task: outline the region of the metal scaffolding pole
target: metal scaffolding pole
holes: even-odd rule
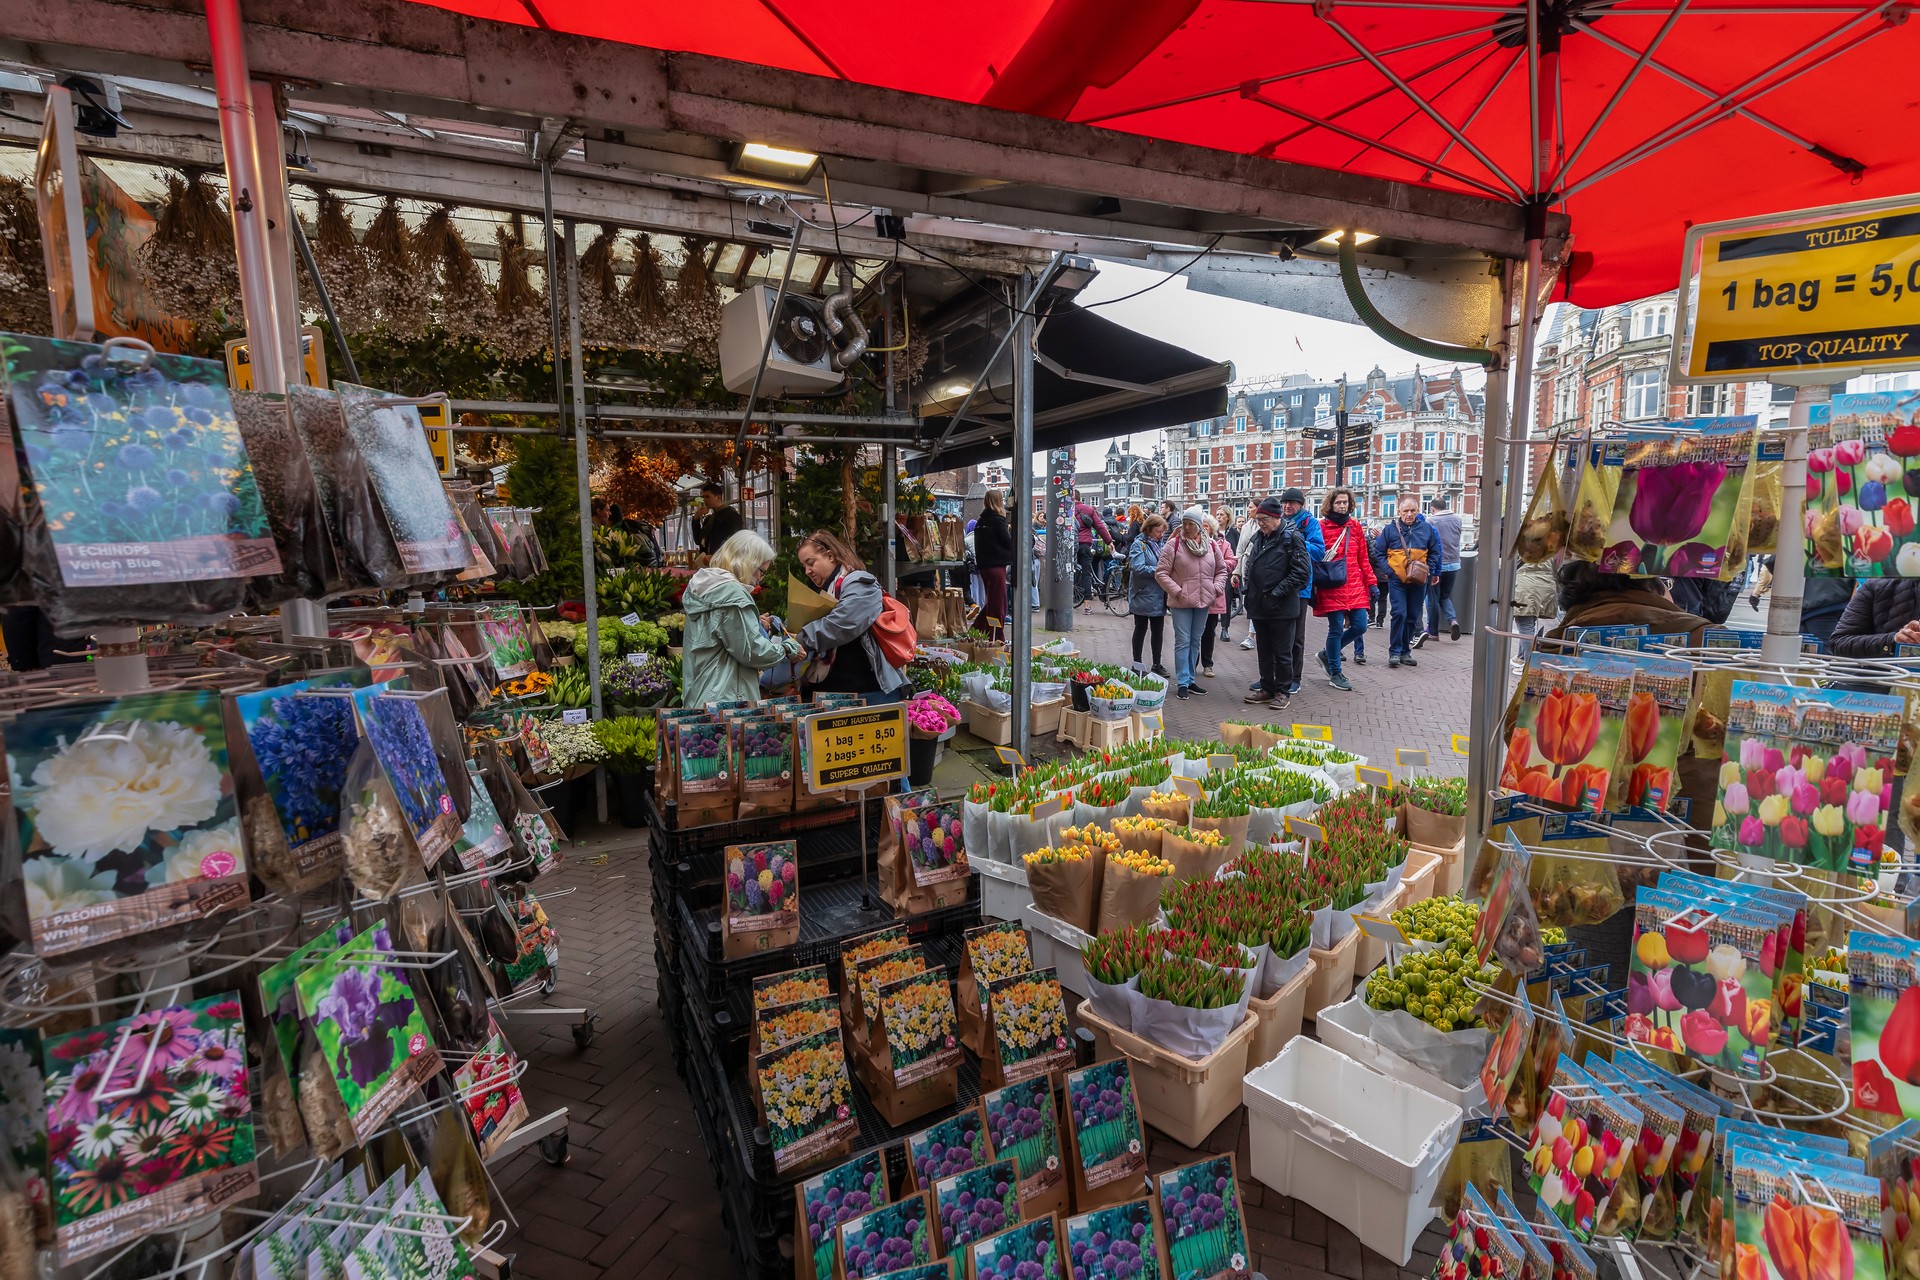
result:
[[[1032,614],[1029,603],[1032,580],[1032,493],[1034,417],[1034,319],[1031,312],[1032,288],[1023,288],[1029,302],[1015,318],[1012,365],[1015,388],[1011,463],[1013,494],[1008,506],[1012,529],[1013,561],[1007,608],[1013,708],[1012,745],[1024,757],[1029,749],[1031,684]]]
[[[229,198],[250,361],[257,391],[285,393],[287,360],[283,355],[267,225],[271,202],[265,198],[255,134],[255,105],[249,75],[238,0],[207,0],[207,20],[223,150],[227,166]],[[276,174],[273,180],[284,185],[284,176]]]
[[[575,224],[570,220],[564,224],[562,248],[565,260],[568,326],[568,356],[573,402],[574,436],[585,619],[591,714],[596,721],[603,716],[601,688],[602,660],[597,642],[598,628],[597,588],[591,507],[588,497],[590,464],[585,413],[585,392],[581,325],[579,272]],[[605,772],[596,770],[596,817],[602,824],[608,819]]]

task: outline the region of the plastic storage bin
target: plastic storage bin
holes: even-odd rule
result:
[[[1442,860],[1439,854],[1429,850],[1413,849],[1408,854],[1402,878],[1403,891],[1400,906],[1405,907],[1434,897]]]
[[[1088,934],[1072,925],[1044,913],[1033,907],[1030,893],[1018,913],[1027,929],[1031,954],[1036,968],[1054,967],[1062,987],[1084,998],[1091,992],[1081,951],[1090,939]]]
[[[1303,1006],[1303,1017],[1315,1018],[1322,1009],[1347,999],[1352,994],[1360,934],[1356,928],[1331,949],[1312,949],[1313,977],[1308,986]]]
[[[1243,1093],[1249,1113],[1249,1147],[1251,1175],[1265,1185],[1308,1204],[1352,1230],[1361,1243],[1404,1266],[1412,1255],[1413,1245],[1434,1214],[1432,1203],[1441,1177],[1456,1144],[1462,1116],[1459,1107],[1373,1071],[1335,1049],[1305,1037],[1296,1037],[1270,1062],[1247,1073]]]
[[[1283,1045],[1301,1032],[1307,991],[1314,977],[1315,965],[1310,955],[1308,962],[1297,975],[1271,997],[1251,999],[1250,1005],[1259,1016],[1259,1021],[1249,1053],[1248,1069],[1264,1064],[1277,1055]]]
[[[1440,859],[1440,864],[1435,876],[1433,896],[1443,897],[1459,892],[1464,878],[1465,851],[1464,842],[1448,848],[1433,848],[1417,844],[1412,846],[1414,851],[1432,853]]]
[[[1211,1132],[1241,1105],[1251,1046],[1261,1020],[1250,1013],[1211,1056],[1198,1060],[1183,1057],[1106,1022],[1091,1010],[1090,1002],[1083,1001],[1078,1008],[1078,1019],[1095,1033],[1097,1060],[1120,1055],[1131,1059],[1133,1084],[1142,1120],[1186,1147],[1199,1148]]]
[[[1316,1032],[1321,1041],[1374,1070],[1420,1089],[1460,1108],[1467,1115],[1483,1114],[1488,1110],[1484,1090],[1477,1078],[1464,1087],[1457,1086],[1375,1042],[1372,1036],[1372,1012],[1366,1007],[1364,996],[1358,994],[1343,1003],[1323,1010],[1316,1024]]]
[[[1011,711],[996,711],[978,703],[969,702],[967,706],[968,712],[968,730],[975,736],[990,744],[1007,746],[1012,740]]]
[[[1064,696],[1047,701],[1037,701],[1031,704],[1029,709],[1030,721],[1030,735],[1036,737],[1056,734],[1060,725],[1061,715],[1066,706]]]
[[[1032,901],[1024,867],[981,858],[969,862],[973,872],[980,880],[982,917],[987,919],[1018,920]]]

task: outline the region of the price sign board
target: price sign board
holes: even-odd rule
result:
[[[1016,770],[1027,768],[1026,760],[1018,751],[1006,746],[995,746],[995,754],[1001,762]]]
[[[1429,753],[1424,749],[1396,748],[1395,753],[1396,765],[1402,767],[1426,767],[1429,763]]]
[[[324,388],[329,385],[326,368],[324,336],[318,327],[306,326],[300,329],[302,381],[306,386]],[[247,343],[241,339],[227,341],[224,351],[231,390],[250,391],[254,387],[253,373]],[[422,413],[424,419],[427,411],[423,406]]]
[[[1306,739],[1318,741],[1329,742],[1333,741],[1333,733],[1331,727],[1326,725],[1306,724],[1296,724],[1291,725],[1293,737],[1297,739]]]
[[[894,704],[820,713],[805,718],[809,750],[808,788],[815,793],[900,778],[905,775],[908,733],[904,704]]]
[[[447,429],[451,416],[450,403],[445,397],[437,397],[433,401],[417,406],[421,421],[426,428],[430,452],[442,477],[451,478],[457,474],[454,455],[453,434]]]
[[[1754,378],[1832,382],[1857,372],[1920,367],[1920,197],[1841,205],[1692,227],[1685,240],[1678,340],[1673,346],[1673,382],[1722,382]]]
[[[1470,735],[1454,733],[1450,737],[1450,746],[1453,753],[1459,756],[1468,756],[1470,749]]]

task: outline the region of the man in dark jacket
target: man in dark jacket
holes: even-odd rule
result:
[[[1895,657],[1899,645],[1920,645],[1920,579],[1878,578],[1860,581],[1831,634],[1829,646],[1835,655],[1854,658]]]
[[[1302,590],[1309,582],[1310,570],[1307,548],[1294,521],[1287,518],[1281,499],[1269,496],[1254,511],[1258,532],[1240,551],[1238,571],[1247,614],[1254,627],[1261,680],[1259,686],[1245,697],[1248,703],[1265,702],[1274,711],[1285,711],[1289,704],[1288,689],[1299,674],[1292,669],[1295,631],[1302,625]]]
[[[1389,667],[1419,665],[1412,655],[1415,640],[1424,637],[1425,597],[1430,578],[1439,572],[1441,545],[1437,535],[1421,514],[1418,497],[1408,493],[1399,499],[1397,519],[1387,524],[1375,540],[1375,546],[1388,568],[1387,586],[1393,613],[1389,634]]]
[[[724,486],[717,482],[709,482],[702,486],[702,501],[707,514],[696,521],[696,537],[698,548],[708,556],[715,555],[727,540],[744,528],[744,522],[741,512],[726,502]]]

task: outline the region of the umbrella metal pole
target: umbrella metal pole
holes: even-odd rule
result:
[[[1806,539],[1782,533],[1777,542],[1767,630],[1761,649],[1764,662],[1790,664],[1799,661],[1801,652],[1800,625],[1803,601]],[[1797,386],[1786,433],[1781,507],[1777,528],[1783,531],[1800,530],[1803,524],[1809,425],[1813,406],[1829,402],[1831,389],[1825,385]]]
[[[1032,576],[1031,490],[1034,422],[1034,320],[1029,308],[1016,317],[1012,364],[1015,387],[1012,446],[1013,499],[1007,504],[1014,550],[1005,613],[1009,652],[1013,721],[1011,726],[1013,747],[1024,759],[1029,748],[1030,728],[1032,613],[1029,604]]]

